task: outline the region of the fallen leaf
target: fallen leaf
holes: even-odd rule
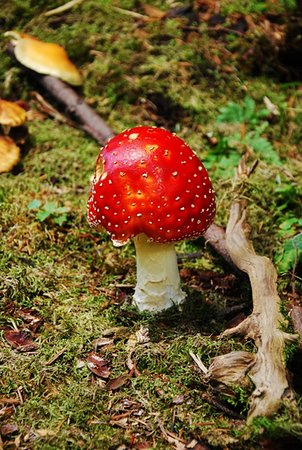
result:
[[[21,309],[16,312],[16,316],[22,318],[26,324],[26,328],[30,329],[31,331],[35,333],[44,321],[44,319],[39,315],[37,313],[34,309],[28,308],[25,308]]]
[[[280,110],[279,112],[278,106],[271,102],[271,100],[266,96],[264,96],[263,100],[265,105],[268,110],[273,116],[277,116],[280,115]]]
[[[179,395],[173,398],[172,403],[176,405],[178,405],[183,404],[186,398],[186,396],[181,394],[182,395]]]
[[[110,425],[115,425],[125,429],[128,428],[128,419],[129,418],[125,417],[117,420],[110,420]]]
[[[16,424],[12,423],[9,423],[2,425],[0,429],[1,434],[4,436],[12,434],[18,431],[18,428]]]
[[[146,4],[142,6],[146,15],[147,14],[150,17],[156,19],[161,19],[166,16],[166,12],[163,11],[156,7]]]
[[[37,344],[34,343],[32,339],[28,335],[28,334],[22,331],[18,330],[5,330],[3,335],[5,339],[11,346],[17,350],[24,352],[28,352],[33,351],[37,349]]]
[[[4,406],[4,407],[0,409],[0,417],[1,419],[10,417],[14,412],[15,410],[13,406]]]
[[[87,365],[90,370],[96,375],[103,378],[108,378],[110,374],[110,369],[108,366],[108,362],[103,358],[99,355],[93,352],[88,356],[87,361]]]
[[[98,347],[110,346],[114,344],[114,340],[109,338],[101,337],[102,338],[95,339],[93,342],[93,344],[96,351]]]
[[[105,387],[107,391],[112,390],[116,390],[125,385],[129,380],[129,376],[127,375],[122,375],[114,379],[109,380]]]
[[[139,330],[135,333],[136,340],[138,344],[144,344],[149,342],[150,340],[149,332],[149,328],[145,326],[142,325]]]
[[[128,327],[121,326],[119,327],[115,327],[109,328],[103,331],[102,335],[105,337],[112,337],[115,339],[121,339],[129,337],[130,333],[130,331]]]
[[[39,429],[35,430],[35,433],[41,437],[55,436],[56,434],[53,430],[47,429]]]
[[[140,442],[135,444],[135,449],[138,450],[147,450],[153,448],[154,448],[153,443],[152,443],[148,441],[143,441],[145,442]]]

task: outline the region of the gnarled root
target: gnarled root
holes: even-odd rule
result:
[[[256,254],[251,241],[247,237],[246,212],[241,202],[235,201],[232,206],[226,232],[226,247],[234,263],[241,270],[248,274],[251,284],[253,300],[253,313],[237,326],[226,330],[222,335],[223,337],[238,334],[248,338],[253,339],[258,349],[257,353],[249,355],[245,352],[235,352],[215,358],[206,378],[222,382],[228,385],[235,383],[243,385],[246,376],[254,383],[254,390],[251,397],[251,404],[248,416],[248,422],[258,416],[265,416],[270,415],[277,411],[281,404],[286,400],[294,401],[294,394],[289,384],[288,375],[284,361],[284,349],[287,342],[294,341],[298,336],[285,333],[280,328],[284,319],[280,311],[280,300],[277,290],[277,273],[271,260],[264,256],[260,256]]]

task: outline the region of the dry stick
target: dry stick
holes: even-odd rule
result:
[[[79,96],[75,90],[64,82],[52,76],[46,75],[38,75],[34,73],[34,78],[45,88],[50,92],[55,99],[64,104],[68,113],[72,114],[80,123],[82,128],[89,134],[99,143],[102,145],[106,143],[109,139],[113,137],[115,133],[91,107],[87,104],[83,98]]]
[[[237,326],[224,332],[222,336],[230,336],[234,334],[240,334],[255,341],[258,351],[253,361],[247,368],[248,374],[255,386],[251,399],[251,404],[248,416],[248,422],[258,416],[265,416],[270,415],[277,411],[283,401],[288,400],[293,401],[293,392],[289,386],[288,375],[284,363],[284,354],[285,344],[296,340],[297,336],[283,332],[280,327],[284,319],[280,311],[281,302],[277,290],[277,273],[271,260],[264,256],[260,256],[256,254],[251,241],[247,237],[246,212],[241,201],[234,201],[231,207],[229,220],[226,231],[226,247],[233,261],[239,269],[248,274],[251,284],[253,300],[253,313]]]

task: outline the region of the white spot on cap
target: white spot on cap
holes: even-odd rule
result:
[[[177,170],[176,172],[175,170],[173,173],[172,171],[172,176],[176,177],[178,174]]]
[[[129,139],[132,140],[134,140],[138,138],[139,134],[137,133],[132,133],[129,135]]]

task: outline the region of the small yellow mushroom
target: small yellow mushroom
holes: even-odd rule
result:
[[[20,106],[16,103],[6,100],[0,98],[0,124],[4,127],[15,127],[20,126],[24,124],[27,118],[27,114],[25,110]]]
[[[56,43],[47,43],[39,40],[32,36],[14,31],[7,31],[4,36],[11,36],[14,38],[12,42],[16,59],[24,66],[38,73],[56,77],[72,85],[82,85],[82,78],[80,73],[74,64],[70,60],[64,48]]]
[[[10,137],[0,135],[0,173],[8,172],[11,171],[14,166],[20,161],[20,157],[21,153],[20,149],[14,142]]]

